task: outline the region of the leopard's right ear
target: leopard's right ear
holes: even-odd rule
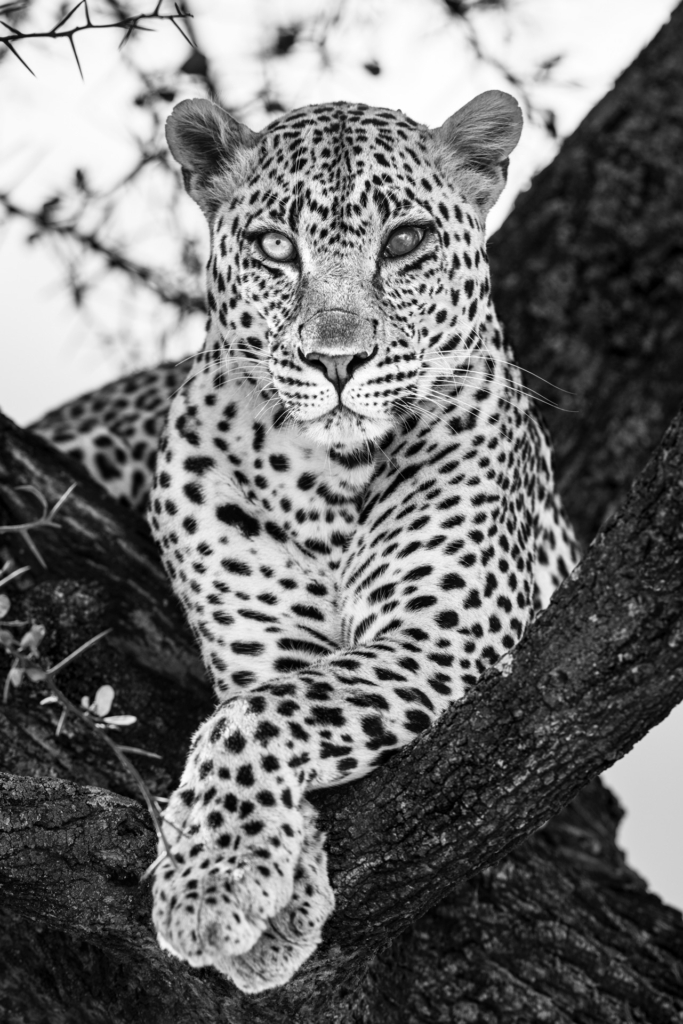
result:
[[[210,220],[218,207],[230,194],[231,186],[244,170],[245,160],[258,144],[259,136],[216,104],[206,99],[183,100],[174,108],[166,123],[166,138],[172,154],[181,165],[186,190]]]
[[[506,181],[509,156],[519,140],[523,125],[522,113],[518,103],[510,94],[496,90],[490,90],[477,96],[455,113],[440,127],[430,132],[432,143],[442,165],[450,172],[465,194],[485,216],[500,194]]]

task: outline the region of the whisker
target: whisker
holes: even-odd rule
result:
[[[532,377],[546,384],[553,389],[560,391],[572,397],[576,397],[576,393],[565,389],[552,383],[541,376],[523,367],[518,363],[513,360],[505,360],[499,350],[493,349],[480,337],[476,345],[493,355],[498,360],[506,365],[523,372]]]
[[[500,380],[500,385],[517,390],[519,394],[525,394],[540,402],[562,411],[569,411],[548,399],[538,392],[523,383],[521,378],[517,381]],[[485,350],[488,355],[481,351],[481,357],[494,363],[499,362],[505,366],[509,366],[518,371],[517,364],[504,359],[496,350],[491,349],[481,342],[479,348]],[[466,368],[447,366],[447,372],[452,373],[456,372],[465,374],[484,373],[480,370],[474,371],[471,366],[472,356],[477,352],[477,345],[466,352],[468,364]],[[423,362],[439,365],[440,360],[448,358],[442,353],[435,352],[423,356]],[[565,389],[557,388],[557,390],[563,391]],[[573,393],[564,391],[569,395]]]
[[[437,408],[429,420],[429,424],[445,411],[452,410],[459,412],[463,409],[468,412],[475,413],[481,412],[481,406],[470,404],[466,402],[459,396],[451,396],[449,402],[445,397],[434,395],[429,398]],[[503,426],[499,424],[498,428],[507,441],[513,443],[512,436],[506,432]]]
[[[515,384],[490,375],[471,370],[443,370],[438,375],[449,377],[457,386],[480,387],[484,389],[488,387],[490,391],[492,386],[507,391],[520,397],[527,397],[540,404],[565,412],[574,412],[578,410],[567,409],[545,398],[538,393],[521,385]],[[480,384],[467,384],[467,378],[472,378]],[[456,375],[460,379],[456,381]]]

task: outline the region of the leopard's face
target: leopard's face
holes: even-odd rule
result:
[[[249,154],[247,168],[213,214],[209,286],[210,314],[227,357],[226,373],[268,399],[315,442],[347,450],[376,444],[421,403],[431,402],[436,413],[453,387],[463,384],[462,369],[488,308],[489,289],[482,213],[447,181],[429,132],[400,113],[359,106],[331,104],[293,112],[269,127]]]

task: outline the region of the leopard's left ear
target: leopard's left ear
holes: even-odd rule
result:
[[[221,107],[206,99],[184,100],[174,108],[166,123],[166,136],[172,155],[182,166],[184,183],[187,191],[210,220],[218,205],[229,196],[230,186],[238,176],[246,155],[256,147],[259,136],[234,118]]]
[[[436,152],[446,171],[452,173],[468,199],[476,204],[485,216],[498,198],[505,184],[510,154],[519,140],[523,124],[522,112],[516,100],[509,94],[494,89],[478,95],[445,121],[443,125],[430,133]]]

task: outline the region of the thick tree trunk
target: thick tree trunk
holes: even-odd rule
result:
[[[581,570],[504,666],[488,674],[474,694],[367,781],[319,796],[339,906],[320,953],[283,991],[246,998],[211,971],[194,971],[160,953],[150,932],[147,888],[136,883],[155,850],[153,830],[130,782],[98,738],[71,721],[57,740],[53,706],[39,706],[40,686],[26,682],[11,693],[0,726],[0,869],[5,921],[0,940],[0,1019],[16,1022],[270,1022],[299,1021],[672,1022],[683,1014],[683,919],[660,904],[626,866],[614,842],[619,809],[597,781],[539,831],[535,831],[594,775],[624,752],[683,696],[683,539],[680,533],[683,427],[679,416],[621,513],[590,552]],[[674,218],[683,219],[680,156],[683,146],[683,9],[679,11],[523,198],[493,243],[495,292],[525,366],[582,395],[579,415],[558,415],[552,423],[565,495],[586,539],[625,492],[683,396],[680,345],[672,344],[683,319],[681,270],[672,251],[661,263]],[[160,762],[138,761],[154,793],[165,794],[177,776],[189,735],[211,702],[197,657],[140,522],[79,477],[79,487],[60,512],[61,528],[33,534],[48,567],[43,571],[18,534],[0,534],[0,545],[33,571],[9,587],[13,617],[42,623],[47,631],[41,649],[52,664],[108,625],[114,631],[63,670],[59,684],[75,702],[107,681],[118,691],[113,710],[139,716],[125,741],[161,754]],[[15,486],[31,482],[53,503],[79,473],[42,442],[0,423],[0,524],[34,519],[35,499]]]
[[[570,517],[585,544],[594,537],[602,521],[619,505],[627,486],[644,464],[680,404],[683,378],[683,37],[683,5],[679,5],[669,22],[564,145],[555,161],[539,174],[490,243],[494,299],[522,366],[552,383],[553,388],[530,376],[527,383],[562,409],[543,408],[556,448],[559,483]]]

